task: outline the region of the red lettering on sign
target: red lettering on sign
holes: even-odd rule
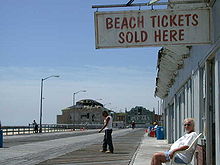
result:
[[[121,17],[109,18],[111,17],[106,18],[105,22],[106,26],[106,29],[113,29],[111,28],[118,29],[133,29],[137,27],[140,28],[144,28],[144,16],[133,17],[133,16],[131,17],[127,17],[119,18]]]
[[[179,29],[181,30],[160,30],[154,31],[154,38],[155,42],[162,42],[160,41],[164,42],[177,41],[183,41],[184,39],[184,29]]]
[[[135,28],[136,27],[135,20],[136,20],[135,17],[131,17],[129,21],[129,24],[130,28]]]
[[[119,33],[119,38],[121,38],[117,41],[122,44],[123,43],[125,42],[124,37],[124,33],[122,32]]]
[[[170,15],[170,26],[172,27],[173,26],[177,26],[176,19],[176,15]]]
[[[134,34],[135,38],[134,42],[136,43],[140,42],[140,39],[138,37],[137,31],[135,31],[135,36]]]
[[[157,22],[157,26],[160,27],[160,16],[158,16]]]
[[[121,18],[117,17],[115,19],[115,29],[120,29],[120,19]]]
[[[197,26],[198,24],[198,17],[200,17],[196,14],[195,13],[192,17],[192,18],[194,22],[192,24],[193,26]]]
[[[153,16],[149,17],[152,19],[152,27],[155,27],[155,18],[158,16]]]
[[[113,22],[113,19],[111,18],[106,18],[106,27],[107,29],[111,29],[113,27],[113,23],[112,25]]]
[[[122,22],[121,29],[127,28],[128,30],[128,22],[126,18],[127,17],[124,17]]]
[[[155,42],[160,42],[161,40],[161,30],[157,30],[159,31],[155,31],[154,34]]]
[[[182,15],[184,14],[180,14],[178,15],[166,15],[150,16],[151,21],[152,25],[153,28],[158,27],[174,27],[191,26],[197,26],[199,22],[198,17],[200,17],[196,14],[188,14]]]
[[[178,26],[184,26],[184,17],[183,19],[184,15],[178,15]]]
[[[168,41],[168,30],[163,30],[163,41]]]
[[[142,17],[138,17],[137,24],[138,24],[138,28],[144,28],[144,16],[140,16]]]
[[[179,39],[180,41],[184,40],[184,29],[180,29],[179,32]]]
[[[168,25],[168,16],[164,15],[162,18],[162,27],[167,27]]]
[[[122,44],[125,43],[135,43],[144,42],[148,39],[148,35],[146,31],[142,31],[138,32],[139,31],[132,32],[128,31],[130,32],[120,32],[119,34],[119,38],[118,42]]]
[[[176,34],[177,36],[177,31],[175,30],[171,30],[170,33],[170,41],[177,41]]]
[[[141,31],[141,42],[145,42],[148,38],[148,35],[146,31]]]
[[[152,27],[149,28],[150,33],[152,33],[153,37],[154,42],[158,43],[159,42],[171,42],[184,41],[186,32],[190,31],[188,30],[188,26],[196,26],[198,25],[200,20],[198,14],[175,14],[175,12],[171,12],[168,14],[160,15],[156,15],[150,16],[150,21]],[[148,39],[148,33],[146,29],[146,31],[144,30],[150,26],[145,27],[145,22],[143,21],[149,21],[148,19],[143,16],[138,15],[140,16],[129,15],[131,16],[123,15],[122,17],[117,15],[118,16],[113,17],[109,17],[105,18],[105,22],[106,30],[113,30],[118,29],[113,34],[117,33],[118,41],[118,43],[123,44],[139,43],[146,42]],[[187,31],[185,32],[184,29],[186,27]],[[148,41],[149,43],[153,41]],[[154,29],[154,31],[150,30]]]
[[[191,15],[192,14],[187,14],[185,15],[186,19],[186,25],[189,26],[190,24],[190,20],[189,19]]]
[[[133,41],[133,36],[132,32],[127,32],[126,35],[126,40],[129,44],[130,43]]]

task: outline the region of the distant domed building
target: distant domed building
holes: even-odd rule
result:
[[[76,105],[66,108],[62,110],[62,115],[57,115],[57,124],[102,124],[103,122],[102,112],[105,110],[109,111],[107,110],[109,109],[104,108],[103,104],[91,99],[86,99],[76,102]]]

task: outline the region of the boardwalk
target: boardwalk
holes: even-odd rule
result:
[[[21,145],[36,142],[41,142],[51,140],[59,139],[64,138],[78,136],[82,136],[97,133],[97,130],[85,130],[87,131],[82,131],[64,132],[59,132],[49,133],[37,134],[25,135],[9,136],[5,136],[4,141],[4,147],[7,148],[18,145]]]
[[[31,165],[35,164],[44,165],[103,165],[148,165],[150,161],[153,152],[161,150],[165,150],[168,146],[165,140],[156,140],[156,138],[151,138],[146,135],[143,129],[123,129],[119,130],[114,130],[113,137],[113,141],[115,149],[115,154],[109,154],[98,152],[101,148],[104,133],[97,133],[98,130],[92,130],[67,132],[59,133],[37,134],[32,135],[12,136],[5,137],[4,144],[4,148],[0,148],[0,165],[15,165],[19,164],[26,165]]]
[[[122,136],[118,136],[113,139],[114,142],[115,152],[114,154],[109,154],[98,152],[101,148],[101,144],[100,142],[95,144],[93,144],[82,149],[71,152],[56,158],[42,162],[40,165],[46,165],[63,164],[84,165],[128,165],[130,162],[134,154],[138,147],[142,137],[143,137],[144,131],[142,130],[134,130],[129,132],[129,133]]]
[[[104,134],[97,133],[97,130],[87,131],[64,133],[37,134],[35,135],[13,136],[5,138],[5,148],[0,148],[0,164],[21,164],[23,165],[43,163],[46,164],[54,160],[48,160],[73,152],[79,153],[77,157],[81,155],[86,156],[80,152],[84,150],[88,151],[95,161],[99,158],[105,157],[105,155],[97,156],[104,153],[99,152],[103,137]],[[115,144],[115,150],[114,159],[124,156],[124,161],[128,162],[131,158],[137,147],[144,133],[143,130],[122,129],[113,132],[113,140]],[[137,135],[132,137],[136,139],[128,141],[130,139],[125,139],[127,135],[127,138],[133,134]],[[125,141],[124,145],[120,145],[118,141]],[[87,162],[90,160],[88,158]]]

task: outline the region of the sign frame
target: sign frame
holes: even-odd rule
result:
[[[95,35],[96,49],[105,48],[118,48],[139,47],[161,46],[172,45],[191,45],[210,44],[211,42],[211,34],[210,11],[211,9],[207,7],[208,8],[186,9],[170,9],[148,10],[136,10],[118,11],[96,12],[94,13],[95,31]],[[140,14],[143,16],[145,21],[145,17],[148,17],[152,15],[161,16],[160,14],[161,13],[166,13],[170,16],[176,13],[180,13],[179,15],[180,19],[184,19],[183,18],[181,13],[196,13],[203,14],[206,16],[200,15],[198,16],[205,17],[206,22],[199,22],[200,27],[196,29],[192,29],[194,30],[192,34],[196,33],[197,29],[205,31],[207,32],[197,32],[197,33],[201,33],[201,35],[207,35],[203,37],[206,39],[201,38],[196,41],[194,40],[190,42],[189,41],[173,42],[152,42],[148,43],[146,42],[141,44],[137,43],[119,44],[105,43],[104,45],[103,42],[108,42],[108,40],[110,40],[115,37],[114,31],[115,29],[110,29],[112,33],[106,34],[109,32],[105,32],[106,29],[103,30],[103,25],[107,26],[107,22],[103,23],[105,19],[106,18],[114,18],[114,15],[117,16],[117,21],[119,17],[120,18],[128,17],[133,15],[134,16]],[[203,19],[199,17],[199,20],[196,20],[197,17],[194,18],[194,23],[198,22],[199,21],[204,21],[204,19]],[[152,30],[164,29],[162,27],[159,27],[155,28],[151,28],[151,29],[150,33]],[[122,31],[126,32],[130,28],[122,28],[121,27]],[[142,40],[145,36],[146,39],[146,34],[144,37],[144,31],[143,33]],[[152,27],[153,25],[153,19],[151,18]],[[190,28],[186,27],[187,30],[190,32]],[[189,21],[189,17],[187,17],[187,24]],[[138,33],[140,29],[136,28],[138,29],[135,29]],[[111,26],[115,26],[113,22]],[[203,28],[203,26],[207,27],[207,29]],[[180,38],[183,34],[179,34]],[[149,30],[144,28],[140,28],[142,29]],[[177,29],[181,27],[176,27],[176,30]],[[175,29],[175,28],[171,27],[169,28]],[[151,32],[150,35],[147,36],[152,36]],[[201,36],[197,34],[199,38]],[[100,21],[101,18],[103,22]],[[166,29],[170,30],[171,29],[165,28]],[[118,28],[117,30],[121,28],[115,27]],[[121,39],[122,42],[122,36],[120,39]],[[191,35],[189,34],[189,36],[193,36]],[[110,21],[115,20],[113,19]],[[119,24],[117,25],[120,27]],[[130,29],[131,30],[133,31],[133,29]],[[147,14],[152,14],[150,15]],[[133,24],[134,26],[134,21]],[[104,31],[102,32],[99,31]],[[105,33],[103,34],[100,33]],[[104,35],[109,35],[107,36]]]

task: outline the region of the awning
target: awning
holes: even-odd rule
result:
[[[162,99],[166,97],[168,94],[170,88],[171,88],[175,81],[175,77],[177,76],[178,72],[179,69],[183,68],[184,64],[184,59],[188,57],[190,53],[190,48],[186,46],[168,46],[161,48],[158,53],[157,69],[158,69],[156,80],[156,84],[155,95],[156,96]]]

